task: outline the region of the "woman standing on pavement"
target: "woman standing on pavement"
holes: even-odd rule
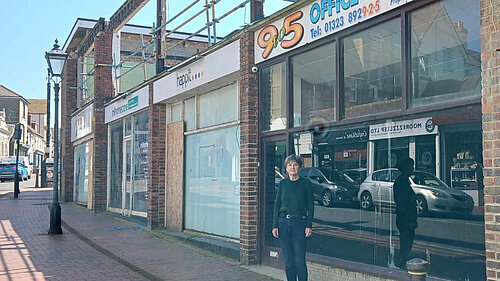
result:
[[[272,233],[274,237],[279,238],[280,245],[284,257],[286,268],[287,281],[296,281],[298,276],[298,281],[307,281],[308,275],[305,257],[306,255],[306,238],[312,234],[312,221],[314,213],[314,207],[312,191],[309,180],[299,176],[299,170],[303,164],[300,156],[290,155],[285,159],[284,163],[288,177],[281,181],[277,191],[273,214],[273,226]]]

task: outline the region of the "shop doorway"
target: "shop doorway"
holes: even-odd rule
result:
[[[266,202],[261,205],[260,219],[261,229],[261,236],[260,246],[261,244],[260,259],[262,263],[277,267],[281,267],[282,265],[279,258],[279,247],[278,240],[272,236],[272,230],[273,210],[276,191],[279,185],[280,181],[286,177],[286,175],[283,163],[287,155],[286,149],[287,145],[286,140],[280,138],[263,140],[263,153],[262,157],[260,174],[262,175],[260,183],[261,187],[261,202]]]
[[[123,161],[124,159],[123,168],[123,173],[124,177],[123,178],[124,186],[122,200],[122,213],[126,215],[130,215],[130,207],[132,203],[131,201],[132,199],[131,195],[132,189],[132,176],[133,178],[132,171],[132,140],[128,137],[125,141],[124,150],[124,154]]]

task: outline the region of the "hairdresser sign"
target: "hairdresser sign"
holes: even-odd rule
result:
[[[307,44],[315,41],[342,30],[406,4],[414,0],[322,0],[316,1],[305,7],[292,13],[285,17],[259,30],[255,34],[255,57],[256,63],[261,62]]]

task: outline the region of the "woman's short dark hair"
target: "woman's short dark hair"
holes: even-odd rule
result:
[[[284,161],[284,165],[285,167],[291,162],[296,162],[299,166],[300,169],[302,166],[302,157],[293,154],[288,156],[287,156]]]

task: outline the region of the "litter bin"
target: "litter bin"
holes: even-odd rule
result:
[[[46,182],[46,187],[53,187],[54,175],[54,163],[53,159],[46,159],[46,163],[45,166],[46,166],[45,170],[46,176],[45,174]]]

